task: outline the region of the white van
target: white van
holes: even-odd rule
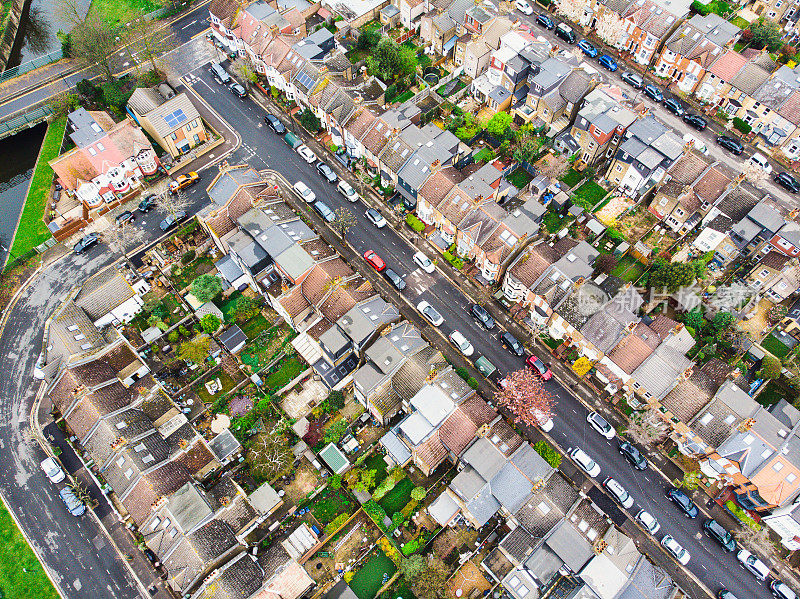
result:
[[[773,171],[772,167],[766,157],[759,153],[756,153],[752,156],[751,156],[748,162],[760,168],[768,175]]]

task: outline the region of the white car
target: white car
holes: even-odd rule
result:
[[[661,545],[681,564],[685,566],[690,562],[690,553],[684,548],[670,535],[665,535],[661,541]]]
[[[547,432],[553,429],[554,423],[551,417],[545,413],[541,411],[534,408],[532,412],[538,424],[542,431]]]
[[[614,438],[616,434],[615,429],[597,412],[593,411],[588,414],[586,419],[590,426],[605,438],[610,440]]]
[[[603,481],[603,485],[606,489],[624,508],[629,509],[634,506],[634,500],[633,498],[620,483],[613,478],[609,477]]]
[[[444,319],[439,312],[432,307],[428,302],[423,300],[417,306],[418,311],[422,314],[424,318],[430,322],[433,326],[438,327],[444,322]]]
[[[516,0],[515,5],[517,9],[525,15],[530,16],[533,14],[533,10],[530,4],[525,0]]]
[[[474,353],[474,349],[472,345],[458,330],[455,330],[450,333],[449,338],[451,342],[455,345],[464,356],[470,356]]]
[[[373,208],[370,208],[365,211],[365,215],[369,221],[379,229],[385,227],[387,223],[386,219],[382,216],[380,212]]]
[[[293,189],[298,196],[306,202],[310,204],[316,200],[316,197],[314,193],[306,184],[299,180],[293,187]]]
[[[353,187],[349,185],[346,181],[340,180],[337,186],[337,190],[349,201],[353,203],[357,202],[360,199],[358,194]]]
[[[657,519],[648,512],[642,509],[635,517],[636,521],[651,534],[655,535],[660,529],[660,524]]]
[[[312,150],[310,150],[306,145],[302,145],[297,148],[297,152],[307,163],[311,164],[317,161],[317,157]]]
[[[40,463],[42,469],[51,482],[58,483],[65,479],[65,473],[56,461],[52,457],[48,457]]]
[[[569,452],[569,456],[573,459],[584,472],[593,478],[597,477],[601,472],[600,468],[589,455],[579,448],[575,448]]]
[[[759,168],[764,171],[767,175],[771,174],[773,169],[771,165],[766,157],[759,153],[755,153],[749,158],[748,163]]]
[[[738,552],[736,557],[742,567],[748,571],[761,581],[764,581],[769,575],[770,569],[766,564],[750,552],[747,550],[743,549]]]
[[[413,255],[413,261],[421,268],[428,273],[433,273],[435,270],[435,266],[431,260],[422,252],[418,252]]]

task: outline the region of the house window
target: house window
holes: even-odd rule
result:
[[[190,124],[190,128],[194,128],[199,126],[199,121],[198,119],[194,119]]]
[[[177,138],[177,137],[176,133],[173,133],[168,136],[171,140],[175,141]]]
[[[772,467],[775,472],[778,472],[782,470],[784,466],[784,464],[780,462],[776,462]]]
[[[769,270],[765,269],[763,269],[759,274],[758,276],[761,278],[765,278],[766,277],[769,275]]]
[[[198,134],[194,134],[193,137],[194,142],[196,145],[200,143],[200,138]]]
[[[618,172],[622,172],[622,166],[618,164],[615,169]]]
[[[94,147],[89,147],[88,150],[91,156],[96,156],[97,153]]]

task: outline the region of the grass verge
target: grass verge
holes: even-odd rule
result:
[[[45,208],[49,199],[50,189],[54,173],[48,162],[59,155],[66,125],[66,118],[62,117],[53,121],[48,127],[34,172],[10,253],[16,256],[21,256],[31,250],[51,237],[50,232],[44,223],[43,219]]]
[[[104,20],[113,27],[119,25],[124,25],[139,16],[150,13],[163,6],[162,4],[148,0],[92,0],[89,10],[89,16],[97,16]]]
[[[0,560],[0,595],[5,599],[58,599],[59,595],[46,575],[42,565],[14,522],[4,503],[0,503],[0,541],[3,547],[2,556]]]

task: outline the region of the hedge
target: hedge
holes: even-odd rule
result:
[[[339,528],[347,521],[350,516],[348,513],[343,513],[339,515],[332,521],[325,526],[325,534],[330,535],[336,531]]]
[[[558,468],[562,461],[562,455],[545,441],[540,439],[534,446],[535,451],[553,468]]]
[[[752,529],[757,531],[761,530],[762,526],[752,518],[742,509],[731,500],[727,500],[724,505],[733,515],[745,525]]]
[[[424,539],[421,539],[418,537],[404,544],[401,548],[403,555],[407,557],[417,552],[424,544]]]
[[[464,261],[459,257],[455,256],[448,251],[444,251],[443,254],[444,259],[454,267],[458,269],[462,269],[464,265]]]
[[[425,228],[425,224],[418,218],[414,215],[409,213],[406,217],[406,222],[409,227],[417,233],[421,233]]]
[[[736,116],[733,120],[733,125],[736,129],[744,134],[748,134],[752,131],[752,127],[747,123],[741,119]]]

